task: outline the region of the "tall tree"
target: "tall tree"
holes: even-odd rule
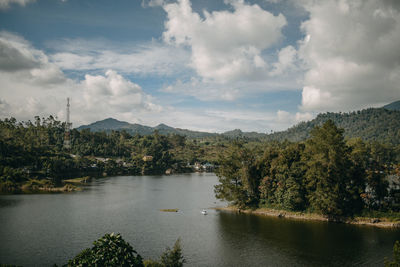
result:
[[[347,216],[352,214],[356,205],[361,199],[359,190],[354,188],[361,184],[351,176],[352,163],[348,155],[349,151],[344,141],[343,133],[343,129],[337,128],[333,121],[329,120],[320,127],[315,127],[311,132],[311,138],[306,141],[305,157],[307,168],[305,176],[307,181],[308,197],[309,202],[312,208],[330,217]]]

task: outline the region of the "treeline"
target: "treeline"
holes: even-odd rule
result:
[[[7,192],[19,192],[22,184],[33,179],[42,180],[51,180],[55,185],[60,184],[62,180],[78,177],[128,174],[132,175],[147,174],[162,174],[169,169],[173,172],[186,172],[191,170],[187,166],[196,162],[204,163],[208,162],[215,163],[217,159],[217,151],[225,148],[228,141],[222,138],[214,137],[207,141],[201,140],[187,140],[185,136],[174,135],[161,135],[156,131],[151,135],[132,135],[124,131],[113,131],[109,133],[101,132],[91,132],[87,129],[80,131],[73,129],[70,134],[71,142],[71,148],[67,151],[63,146],[65,124],[51,116],[47,118],[35,117],[34,121],[20,122],[13,118],[0,120],[0,191]]]
[[[340,112],[340,113],[329,112],[320,114],[314,119],[310,121],[300,123],[292,127],[285,131],[273,133],[264,137],[265,141],[282,141],[287,140],[295,142],[303,141],[310,137],[310,132],[315,126],[319,126],[328,120],[332,120],[338,127],[346,129],[344,135],[347,138],[359,137],[368,142],[378,141],[384,143],[395,145],[400,145],[400,110],[390,110],[383,108],[370,108],[364,110],[345,113]]]
[[[400,188],[398,183],[399,171],[399,147],[395,148],[375,142],[367,143],[358,138],[345,141],[343,129],[337,128],[333,121],[329,120],[321,126],[315,127],[311,132],[311,137],[304,142],[293,143],[289,142],[278,142],[266,144],[263,151],[258,148],[250,148],[245,144],[238,142],[233,143],[225,152],[221,153],[217,173],[220,183],[215,186],[216,197],[226,200],[240,207],[268,207],[293,211],[306,211],[320,213],[332,218],[346,217],[361,213],[364,209],[400,211]]]

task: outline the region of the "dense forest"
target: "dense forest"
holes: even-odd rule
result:
[[[396,145],[400,144],[400,110],[391,110],[384,108],[372,108],[348,113],[335,113],[331,112],[320,114],[314,119],[310,121],[300,123],[292,127],[285,131],[273,133],[265,137],[265,141],[282,141],[287,140],[295,142],[303,141],[310,137],[311,130],[316,126],[319,126],[328,120],[332,120],[337,126],[345,130],[344,135],[347,138],[359,137],[366,141],[376,141]]]
[[[48,187],[53,188],[54,185],[60,185],[63,180],[79,177],[87,176],[91,177],[128,174],[132,175],[149,174],[163,174],[168,170],[172,172],[188,172],[193,170],[189,166],[195,163],[216,163],[217,157],[217,152],[226,146],[229,140],[219,137],[213,137],[207,140],[200,139],[196,140],[187,140],[186,137],[174,134],[168,135],[161,135],[156,131],[150,135],[131,135],[125,131],[97,132],[92,132],[88,129],[81,130],[73,129],[70,133],[72,147],[66,151],[63,145],[65,124],[51,116],[47,118],[35,117],[34,121],[18,122],[13,118],[0,120],[0,191],[7,192],[19,192],[26,187],[24,191],[29,191],[37,187]]]
[[[215,188],[217,197],[231,202],[241,208],[252,207],[268,207],[285,210],[314,212],[322,214],[331,218],[350,217],[361,213],[366,210],[395,211],[400,211],[399,156],[399,146],[395,147],[376,142],[364,142],[361,138],[357,138],[345,140],[343,129],[337,127],[331,119],[320,126],[314,127],[311,131],[310,138],[303,142],[274,142],[266,143],[261,151],[257,148],[251,148],[243,142],[234,142],[220,155],[217,173],[220,183]]]

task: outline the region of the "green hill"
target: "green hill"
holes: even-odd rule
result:
[[[340,128],[344,128],[345,132],[344,134],[346,138],[359,137],[366,141],[379,141],[397,145],[400,144],[400,111],[396,110],[389,110],[385,108],[371,108],[348,113],[333,113],[331,112],[320,114],[313,120],[306,122],[302,122],[292,127],[285,131],[273,133],[265,137],[268,140],[275,140],[282,141],[286,139],[290,141],[299,141],[307,139],[312,128],[318,125],[322,125],[326,121],[330,119]]]

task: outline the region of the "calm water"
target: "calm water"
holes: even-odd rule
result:
[[[321,222],[306,222],[209,210],[209,214],[205,216],[201,214],[201,209],[225,205],[214,198],[213,187],[218,181],[214,174],[189,174],[168,176],[114,177],[93,181],[84,191],[66,194],[20,195],[0,196],[0,263],[16,264],[26,266],[50,266],[55,263],[60,264],[64,263],[105,233],[118,232],[145,258],[157,258],[164,250],[166,246],[172,246],[177,238],[181,238],[184,254],[189,266],[364,266],[382,266],[384,257],[390,257],[394,240],[400,240],[400,231]],[[179,213],[167,213],[158,211],[164,208],[179,208]]]

